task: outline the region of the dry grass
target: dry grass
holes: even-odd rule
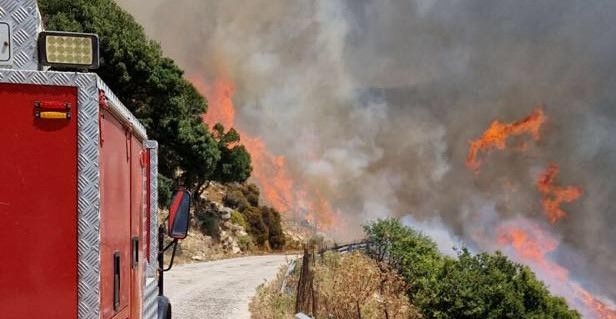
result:
[[[405,293],[406,285],[403,279],[394,272],[361,253],[342,255],[327,253],[321,262],[317,263],[315,279],[315,284],[317,293],[317,318],[379,318],[397,319],[420,318],[419,314],[409,301]]]
[[[340,318],[411,319],[421,318],[420,314],[409,301],[405,293],[406,285],[402,278],[385,266],[378,263],[361,253],[346,254],[328,253],[319,259],[314,268],[315,312],[312,316],[318,319]],[[287,268],[282,269],[274,280],[259,287],[250,307],[253,318],[264,319],[293,318],[299,274],[301,268],[299,264],[288,280],[288,286],[287,293],[281,293],[281,286]]]
[[[280,319],[293,318],[294,314],[295,298],[295,293],[281,293],[281,287],[287,272],[287,266],[283,266],[280,270],[277,275],[272,281],[262,284],[257,288],[257,292],[249,305],[252,319]],[[293,287],[295,283],[290,282],[289,287]],[[292,275],[290,279],[297,278],[297,275]]]

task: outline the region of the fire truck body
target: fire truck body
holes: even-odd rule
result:
[[[157,177],[157,143],[148,139],[144,128],[95,73],[40,71],[37,43],[41,29],[40,17],[34,0],[0,0],[0,46],[9,47],[9,57],[0,63],[0,119],[0,241],[7,250],[0,264],[0,318],[13,319],[36,318],[123,318],[164,318],[169,306],[165,297],[159,295],[157,276],[158,264]],[[2,31],[3,25],[8,26],[9,36]]]

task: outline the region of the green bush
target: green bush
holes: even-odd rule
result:
[[[281,214],[272,208],[264,206],[258,207],[259,197],[259,188],[254,184],[231,184],[223,200],[224,204],[229,207],[236,209],[241,214],[232,214],[232,222],[243,226],[253,238],[255,243],[259,246],[263,246],[268,242],[270,248],[278,250],[283,248],[286,242],[281,223]],[[239,218],[243,218],[243,223]]]
[[[283,248],[285,244],[285,237],[282,229],[280,213],[273,208],[267,207],[261,207],[262,216],[264,222],[268,228],[268,240],[272,249],[278,250]]]
[[[260,209],[255,207],[249,207],[242,212],[248,224],[248,233],[254,238],[257,245],[262,246],[268,241],[269,237],[269,233],[267,225],[264,222],[262,213]]]
[[[482,253],[474,256],[467,249],[462,249],[456,259],[441,255],[438,251],[436,245],[431,239],[412,229],[404,226],[396,218],[376,221],[364,227],[367,238],[373,245],[372,257],[390,264],[404,277],[408,284],[408,294],[411,300],[421,311],[425,318],[451,319],[550,318],[568,319],[581,318],[576,311],[569,309],[564,299],[552,296],[543,283],[537,280],[529,268],[512,262],[500,253],[492,254]]]
[[[201,224],[201,229],[203,233],[213,238],[218,239],[220,238],[220,219],[219,217],[209,213],[199,214],[198,217]]]
[[[245,196],[248,201],[252,206],[257,207],[259,206],[259,200],[260,192],[258,188],[255,184],[248,184],[243,188],[243,192]]]
[[[234,224],[241,226],[246,230],[248,227],[247,223],[244,217],[244,215],[239,212],[235,210],[231,212],[231,222]]]
[[[250,207],[250,204],[242,192],[243,191],[237,190],[232,190],[226,194],[223,200],[225,206],[230,207],[234,209],[236,209],[242,212],[247,208]]]
[[[250,193],[246,194],[246,199],[251,206],[258,207],[259,205],[259,195],[257,194]]]
[[[254,250],[255,248],[254,244],[251,237],[248,235],[243,235],[245,236],[240,236],[237,238],[237,242],[240,249],[244,252],[249,252]]]

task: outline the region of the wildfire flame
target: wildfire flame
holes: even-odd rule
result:
[[[525,135],[530,135],[536,142],[540,137],[539,132],[546,119],[545,115],[541,107],[537,107],[530,115],[523,119],[512,123],[504,123],[497,120],[493,121],[485,132],[477,139],[470,143],[469,151],[467,156],[466,163],[467,167],[474,171],[478,171],[481,162],[478,158],[480,152],[484,152],[493,149],[504,150],[510,137]]]
[[[566,212],[559,207],[563,203],[569,203],[574,201],[579,198],[582,194],[581,188],[574,186],[568,186],[564,187],[560,186],[556,186],[554,181],[559,171],[559,166],[553,163],[541,174],[537,180],[536,185],[537,190],[542,194],[542,204],[544,213],[552,224],[567,216]]]
[[[513,251],[513,258],[531,266],[537,273],[540,278],[550,284],[552,289],[556,289],[561,294],[563,294],[570,304],[575,305],[579,309],[587,316],[598,319],[616,319],[616,311],[608,306],[590,293],[579,284],[570,278],[568,270],[562,266],[549,259],[549,254],[555,251],[559,245],[559,241],[551,236],[548,232],[544,230],[536,224],[526,220],[526,222],[503,225],[498,229],[497,242],[498,246],[502,249],[511,248]]]
[[[582,310],[585,315],[600,319],[616,319],[616,311],[601,301],[569,277],[569,271],[564,267],[550,259],[549,255],[558,249],[560,242],[537,224],[524,219],[524,222],[507,223],[500,226],[498,230],[496,243],[500,249],[509,249],[513,258],[531,266],[541,279],[551,284],[551,288],[564,295],[571,304]],[[540,137],[539,132],[541,127],[546,120],[546,116],[541,108],[536,108],[531,114],[522,120],[508,124],[494,120],[481,137],[471,143],[466,162],[468,168],[477,172],[481,163],[478,159],[479,152],[495,149],[504,150],[510,137],[525,135],[530,135],[536,142]],[[570,203],[578,199],[582,194],[581,188],[574,186],[557,186],[555,180],[559,172],[559,166],[553,162],[539,176],[536,181],[535,186],[542,196],[542,208],[550,223],[554,223],[568,215],[560,206],[564,203]],[[526,151],[525,145],[519,150]],[[506,189],[512,189],[509,185]]]
[[[499,231],[497,243],[502,247],[511,246],[518,257],[538,267],[543,271],[549,273],[552,277],[561,281],[566,281],[568,276],[568,270],[547,260],[545,256],[555,250],[559,245],[558,241],[552,238],[546,234],[536,225],[531,224],[526,227],[530,229],[525,229],[519,226],[510,226],[508,227],[502,226]]]
[[[602,302],[596,299],[591,293],[579,286],[574,287],[576,293],[581,299],[595,314],[597,319],[616,319],[616,310],[612,309]]]
[[[224,125],[225,129],[235,128],[241,136],[241,142],[247,149],[251,155],[253,169],[251,179],[260,186],[264,201],[288,217],[294,217],[303,218],[318,226],[322,230],[332,230],[339,222],[340,212],[334,210],[321,192],[316,188],[299,180],[293,178],[285,157],[273,154],[261,138],[252,136],[240,128],[235,121],[235,108],[233,102],[234,87],[233,82],[223,77],[219,77],[212,81],[204,81],[200,75],[189,76],[189,79],[201,94],[207,97],[209,103],[208,112],[203,116],[204,122],[210,125],[219,122]]]

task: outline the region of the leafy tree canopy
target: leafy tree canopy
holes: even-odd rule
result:
[[[202,121],[201,115],[207,111],[207,102],[183,76],[182,70],[170,59],[163,56],[160,46],[146,37],[142,28],[134,19],[111,0],[40,0],[39,4],[47,29],[67,31],[97,33],[100,38],[100,59],[101,65],[97,72],[123,102],[140,120],[145,126],[150,137],[159,141],[160,205],[166,204],[170,198],[170,192],[179,177],[187,187],[197,191],[207,180],[232,181],[242,181],[248,178],[250,171],[250,157],[244,148],[238,145],[228,150],[220,149],[220,141],[215,141]],[[239,134],[233,130],[237,140],[239,142]]]
[[[492,254],[483,253],[474,255],[465,249],[460,250],[457,258],[446,257],[439,253],[435,243],[426,236],[402,224],[396,219],[385,219],[376,221],[363,227],[368,238],[375,246],[373,254],[376,259],[390,263],[403,275],[409,285],[408,294],[411,300],[421,311],[425,318],[451,319],[518,318],[536,319],[543,318],[581,318],[577,312],[570,309],[563,298],[552,296],[542,282],[536,279],[534,274],[528,267],[513,262],[499,252]]]
[[[214,171],[214,179],[223,182],[243,182],[247,180],[252,170],[250,154],[243,145],[239,145],[240,139],[240,135],[236,130],[232,128],[225,133],[223,125],[218,123],[213,126],[214,138],[218,144],[218,148],[221,158],[218,162]]]

